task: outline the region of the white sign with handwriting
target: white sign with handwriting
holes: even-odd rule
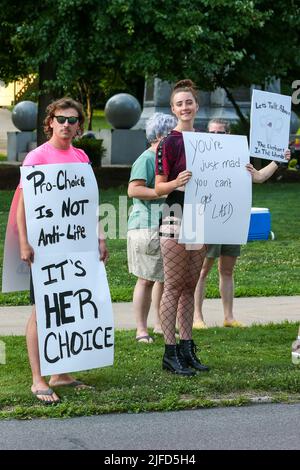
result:
[[[183,215],[179,242],[191,244],[243,244],[247,242],[251,208],[252,183],[250,174],[244,166],[249,162],[249,151],[246,137],[242,136],[192,132],[183,132],[187,167],[192,173],[192,178],[186,186]]]
[[[288,148],[290,127],[291,111],[291,97],[284,95],[262,91],[254,89],[252,94],[250,132],[250,156],[282,162],[285,162],[284,152]]]
[[[71,164],[61,165],[56,164],[21,167],[21,173],[24,195],[28,240],[34,250],[34,259],[32,270],[37,316],[40,360],[42,375],[57,374],[105,366],[113,363],[114,342],[112,306],[104,265],[99,259],[98,239],[97,234],[98,187],[91,166],[85,163]]]

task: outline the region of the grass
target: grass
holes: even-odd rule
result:
[[[163,350],[163,339],[159,336],[151,346],[134,342],[134,331],[116,332],[115,361],[114,366],[77,373],[76,377],[95,386],[95,390],[77,392],[57,387],[57,392],[62,400],[60,404],[52,407],[41,406],[30,392],[31,377],[27,357],[24,337],[1,337],[6,345],[7,363],[0,366],[0,418],[65,417],[120,412],[165,411],[192,408],[247,404],[266,396],[272,402],[292,402],[300,400],[300,378],[299,369],[290,363],[290,345],[295,336],[296,326],[286,322],[280,325],[254,326],[242,329],[211,328],[201,332],[195,332],[195,339],[201,346],[201,359],[212,368],[209,372],[190,378],[177,377],[162,370],[161,361]]]
[[[96,132],[103,129],[111,129],[112,127],[108,122],[105,117],[105,115],[104,110],[94,110],[92,124],[92,130]],[[87,130],[87,119],[85,122],[85,130]]]
[[[235,297],[249,296],[300,295],[300,231],[299,202],[300,192],[298,183],[267,183],[263,185],[253,185],[253,206],[270,208],[272,219],[272,228],[276,237],[274,241],[262,241],[249,243],[242,248],[242,253],[235,270]],[[110,258],[107,270],[112,299],[115,302],[132,300],[133,288],[136,280],[134,276],[127,274],[126,239],[108,240]],[[13,193],[12,191],[0,191],[0,276],[2,267],[3,243],[8,212]],[[0,294],[0,305],[23,305],[29,303],[28,293],[14,293],[12,294]],[[101,203],[111,202],[117,209],[120,195],[126,196],[126,187],[101,192]],[[207,298],[219,298],[217,266],[214,266],[207,283]],[[132,204],[128,200],[128,207]]]
[[[267,396],[269,401],[288,402],[300,400],[300,378],[299,369],[290,363],[290,347],[298,329],[295,324],[286,322],[279,325],[252,326],[244,329],[226,329],[217,327],[195,332],[194,339],[201,347],[201,359],[211,367],[211,371],[192,378],[180,378],[161,370],[161,360],[163,349],[163,338],[157,337],[153,345],[137,344],[134,340],[134,331],[116,331],[115,366],[78,373],[76,377],[95,386],[95,390],[78,392],[70,390],[56,389],[62,400],[58,406],[48,407],[40,405],[30,392],[31,379],[24,337],[2,337],[6,347],[7,363],[0,366],[0,418],[64,417],[90,415],[117,412],[165,411],[192,408],[248,404]],[[300,242],[299,189],[298,184],[277,184],[254,185],[253,206],[270,207],[272,218],[272,229],[277,237],[274,241],[250,243],[244,248],[236,269],[236,296],[277,295],[291,295],[300,294]],[[135,277],[128,275],[126,257],[126,240],[108,240],[111,256],[107,270],[113,301],[131,300]],[[3,241],[8,213],[13,191],[0,191],[0,263],[2,264]],[[20,305],[28,303],[27,293],[0,294],[0,304]],[[126,187],[101,192],[102,203],[111,202],[117,207],[119,195],[126,195]],[[218,296],[216,267],[208,283],[208,297]]]

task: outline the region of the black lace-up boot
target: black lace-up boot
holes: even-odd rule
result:
[[[190,367],[194,368],[198,371],[208,371],[209,369],[207,366],[203,365],[199,359],[196,355],[197,347],[194,342],[193,340],[180,340],[180,344],[179,346],[181,355],[182,355],[184,359],[186,364]]]
[[[184,359],[180,353],[178,345],[165,345],[165,352],[163,358],[162,365],[163,369],[167,370],[175,374],[186,376],[191,376],[196,375],[194,371],[188,367]]]

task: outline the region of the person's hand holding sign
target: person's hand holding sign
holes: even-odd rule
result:
[[[109,252],[107,248],[105,240],[103,238],[99,238],[98,243],[99,241],[99,249],[100,257],[100,261],[103,261],[105,265],[106,264],[109,258]]]
[[[183,186],[185,186],[190,179],[192,175],[192,172],[187,170],[180,172],[177,177],[175,181],[176,183],[176,188],[178,189]]]
[[[22,261],[26,262],[29,266],[33,263],[34,259],[34,251],[30,244],[27,242],[20,246],[20,256]]]
[[[34,251],[32,247],[28,241],[26,224],[25,213],[24,199],[23,190],[21,190],[20,193],[18,205],[17,210],[17,222],[19,238],[20,253],[20,257],[22,261],[26,262],[29,266],[33,263],[34,259]]]
[[[259,170],[255,169],[252,164],[248,163],[246,166],[247,170],[251,173],[253,183],[261,183],[265,182],[268,178],[270,178],[277,169],[278,167],[278,163],[274,161],[273,161],[265,167]],[[286,160],[289,161],[291,157],[291,153],[290,149],[286,149],[284,155]]]

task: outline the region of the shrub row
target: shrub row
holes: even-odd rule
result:
[[[85,151],[85,152],[88,156],[91,162],[93,167],[96,168],[101,166],[101,160],[105,153],[105,149],[103,145],[103,140],[99,139],[90,138],[86,137],[83,137],[79,139],[76,139],[73,143],[74,146],[81,149]]]

